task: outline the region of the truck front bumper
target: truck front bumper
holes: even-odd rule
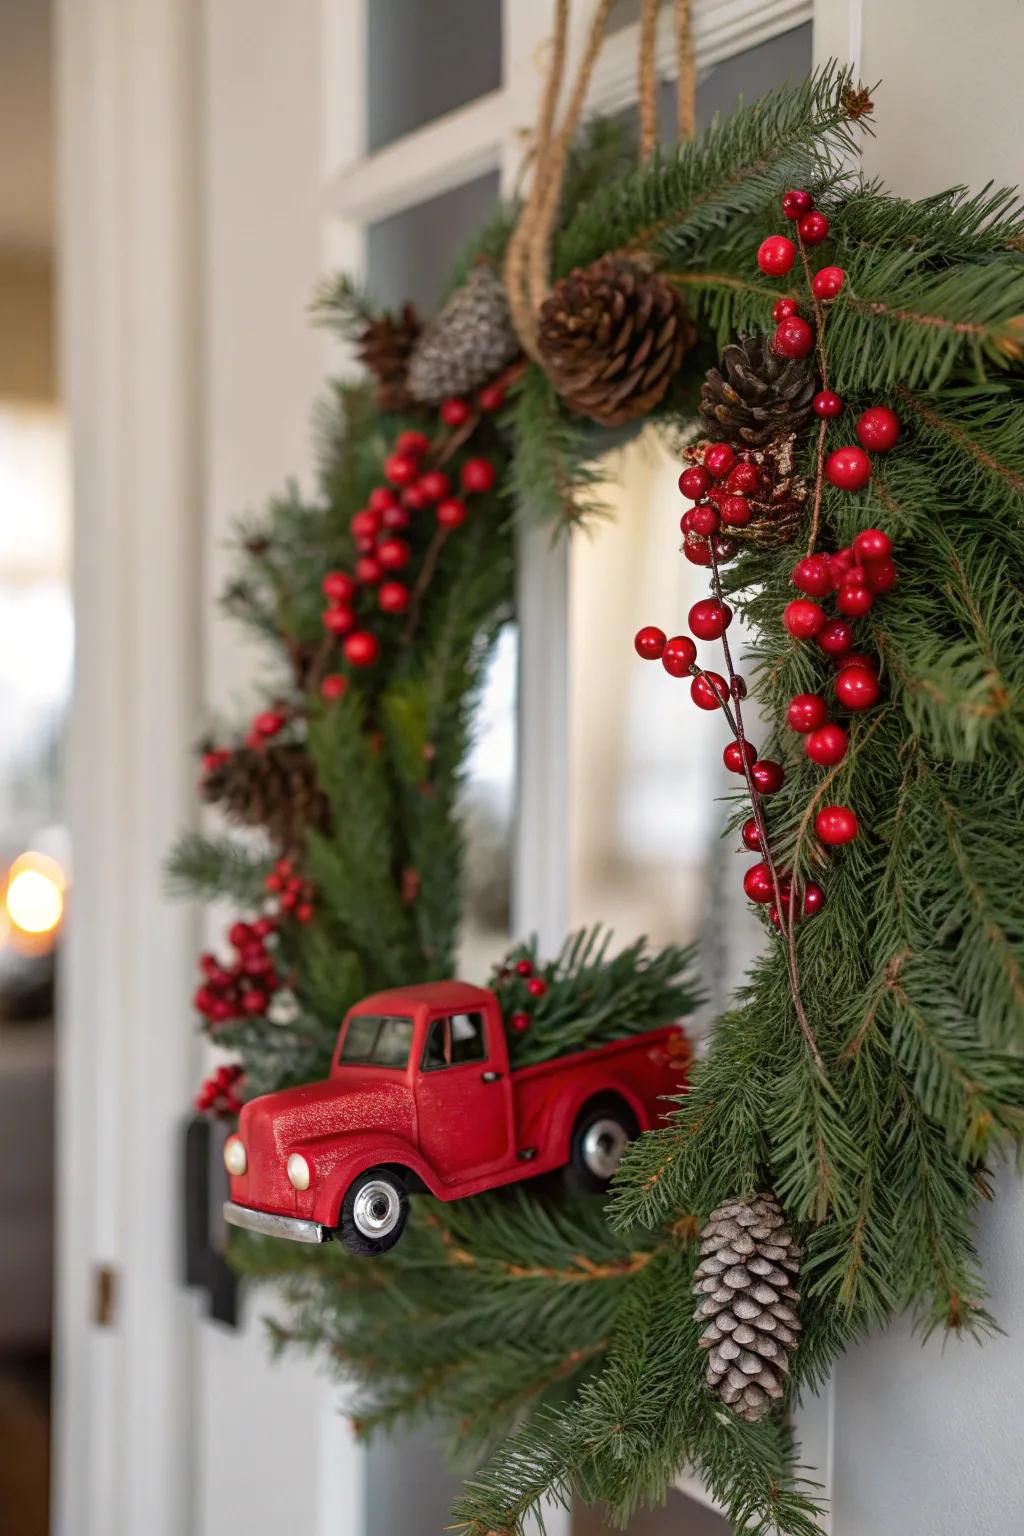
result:
[[[224,1219],[231,1225],[263,1235],[282,1238],[304,1243],[317,1244],[329,1241],[333,1235],[330,1228],[313,1221],[259,1210],[227,1200],[223,1206]]]

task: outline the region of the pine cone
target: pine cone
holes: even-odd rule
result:
[[[697,335],[678,291],[666,278],[623,260],[608,255],[560,280],[540,310],[538,342],[545,370],[569,408],[611,428],[652,411],[663,397]]]
[[[407,377],[410,357],[421,331],[421,324],[413,306],[406,304],[397,316],[386,312],[370,322],[357,342],[359,359],[376,380],[375,401],[380,410],[399,412],[407,409],[411,403]]]
[[[202,797],[206,803],[219,806],[228,818],[240,826],[265,828],[276,845],[285,850],[301,850],[307,826],[324,832],[329,829],[330,817],[329,804],[317,781],[314,762],[301,745],[271,745],[257,749],[240,747],[205,774],[201,784]]]
[[[797,1310],[799,1295],[794,1282],[802,1251],[785,1225],[785,1218],[772,1193],[764,1192],[750,1200],[738,1199],[713,1210],[701,1232],[701,1260],[695,1272],[693,1290],[701,1300],[695,1316],[706,1328],[699,1345],[709,1351],[705,1376],[711,1390],[742,1419],[756,1423],[769,1409],[772,1400],[783,1398],[783,1378],[789,1371],[788,1355],[796,1346],[801,1328]]]
[[[717,368],[709,369],[701,389],[700,412],[709,432],[718,440],[760,447],[782,433],[798,431],[811,418],[813,397],[817,389],[816,371],[812,359],[784,359],[775,354],[766,335],[748,335],[725,347]]]
[[[796,470],[796,434],[786,434],[771,441],[761,448],[736,448],[737,461],[756,465],[761,473],[761,485],[746,496],[751,514],[749,523],[743,527],[731,526],[722,530],[731,539],[765,548],[778,548],[790,542],[796,535],[805,517],[808,488],[807,482]],[[701,464],[708,444],[700,441],[684,450],[684,457],[691,462]],[[701,500],[714,500],[714,494]]]
[[[408,381],[413,399],[424,404],[437,404],[449,397],[467,395],[489,381],[515,357],[520,350],[503,283],[494,268],[483,262],[474,268],[432,322],[425,327],[410,359]]]

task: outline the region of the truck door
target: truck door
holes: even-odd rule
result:
[[[487,1020],[483,1011],[450,1011],[439,1013],[430,1020],[416,1082],[417,1116],[420,1148],[446,1182],[454,1182],[481,1173],[506,1160],[511,1153],[510,1094],[506,1071],[493,1058],[503,1053],[493,1052],[487,1030],[501,1027]]]

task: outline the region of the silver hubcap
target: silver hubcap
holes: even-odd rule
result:
[[[601,1179],[611,1178],[618,1169],[628,1141],[626,1130],[618,1121],[610,1118],[603,1118],[594,1122],[584,1134],[582,1145],[583,1160],[589,1172]]]
[[[370,1238],[380,1238],[393,1231],[399,1220],[401,1205],[398,1191],[390,1184],[382,1180],[370,1180],[357,1192],[353,1204],[353,1222],[358,1231],[364,1236]]]

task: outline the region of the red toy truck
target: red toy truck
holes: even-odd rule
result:
[[[673,1025],[512,1071],[500,1006],[493,992],[454,980],[380,992],[355,1005],[345,1018],[328,1079],[253,1099],[242,1108],[238,1134],[227,1140],[224,1155],[232,1186],[224,1217],[233,1225],[314,1244],[336,1237],[354,1254],[377,1255],[397,1244],[407,1219],[409,1191],[425,1189],[444,1201],[470,1195],[566,1166],[582,1189],[606,1190],[629,1139],[652,1125],[666,1109],[660,1100],[681,1088],[689,1054],[684,1035]]]

